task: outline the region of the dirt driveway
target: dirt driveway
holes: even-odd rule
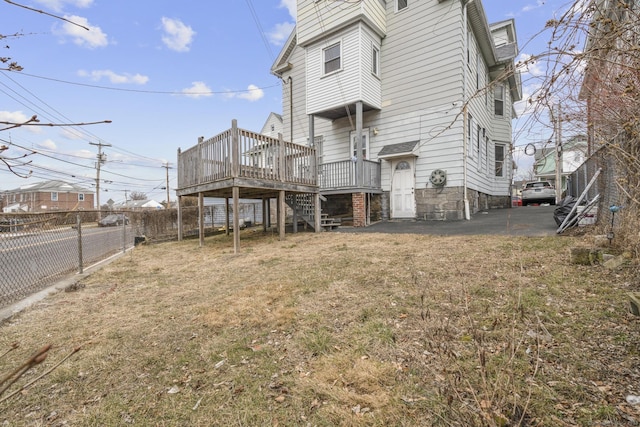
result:
[[[555,206],[529,206],[504,209],[496,209],[480,212],[472,216],[471,220],[451,221],[432,221],[398,220],[383,221],[364,228],[352,228],[342,227],[338,229],[343,232],[356,232],[405,233],[439,235],[502,235],[525,236],[551,236],[556,234],[557,226],[553,217]]]

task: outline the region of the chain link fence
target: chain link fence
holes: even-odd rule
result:
[[[8,305],[43,289],[51,284],[83,269],[118,252],[122,252],[133,246],[135,233],[125,214],[119,214],[114,222],[100,226],[98,222],[98,212],[55,212],[57,213],[0,214],[0,252],[2,256],[0,264],[0,307]]]
[[[79,211],[46,213],[0,213],[0,252],[2,256],[0,264],[0,307],[6,306],[41,290],[55,282],[75,273],[82,273],[86,267],[142,242],[162,242],[178,239],[178,209],[118,212]],[[205,233],[209,235],[220,232],[220,228],[226,224],[226,206],[220,205],[205,206],[204,217]],[[182,222],[185,237],[198,235],[198,206],[187,206],[182,209]],[[239,207],[244,224],[248,226],[262,222],[262,207],[261,203],[241,203]]]
[[[598,196],[596,219],[596,224],[598,231],[608,235],[612,240],[614,235],[620,246],[630,248],[637,246],[637,234],[640,229],[638,222],[637,204],[630,199],[636,190],[624,191],[625,186],[632,187],[635,180],[630,174],[629,165],[624,163],[621,148],[625,142],[622,138],[601,147],[592,155],[574,172],[570,175],[568,184],[567,195],[577,198],[584,193],[586,203]],[[599,175],[589,189],[585,191],[598,171]],[[613,206],[622,207],[619,212],[609,208]]]

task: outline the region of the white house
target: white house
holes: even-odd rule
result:
[[[521,82],[513,64],[518,51],[514,20],[488,25],[481,0],[364,0],[356,2],[338,2],[327,0],[297,0],[297,25],[272,67],[272,72],[283,80],[283,136],[286,141],[315,146],[323,213],[352,219],[355,226],[365,226],[372,220],[404,218],[439,220],[470,218],[470,214],[482,209],[510,206],[512,119],[516,116],[512,104],[521,99]]]
[[[279,133],[283,133],[283,120],[281,115],[273,112],[271,112],[268,117],[264,124],[260,133],[277,139]]]

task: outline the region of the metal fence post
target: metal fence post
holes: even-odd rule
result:
[[[76,224],[78,232],[78,270],[79,274],[83,274],[83,264],[82,243],[81,217],[79,213],[77,215]]]

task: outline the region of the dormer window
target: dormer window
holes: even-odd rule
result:
[[[341,69],[341,43],[339,42],[328,47],[323,50],[324,60],[324,74],[328,74],[336,71]]]
[[[396,0],[396,11],[398,11],[398,12],[407,8],[408,4],[408,0]]]

